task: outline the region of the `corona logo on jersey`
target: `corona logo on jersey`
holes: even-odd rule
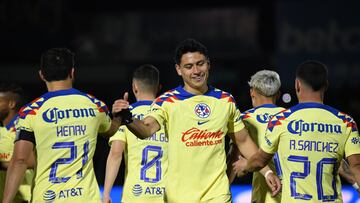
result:
[[[197,128],[194,127],[184,132],[182,132],[182,142],[184,142],[187,147],[200,146],[205,146],[216,145],[222,143],[222,139],[224,132],[223,132],[219,130],[215,132],[210,132],[206,130],[201,130]]]
[[[71,118],[75,118],[92,117],[96,117],[96,115],[94,109],[90,108],[86,109],[87,108],[79,109],[66,109],[62,110],[55,107],[56,108],[51,108],[46,110],[43,114],[42,116],[45,122],[57,124],[59,120]]]
[[[341,134],[341,127],[340,125],[336,125],[323,123],[307,123],[300,119],[301,120],[291,120],[288,125],[287,128],[289,132],[293,134],[297,134],[301,136],[303,132],[312,132],[329,133]]]
[[[210,108],[207,104],[203,103],[200,103],[196,105],[195,108],[195,114],[200,118],[205,118],[209,117],[209,116],[211,112]]]
[[[268,123],[268,122],[272,117],[272,115],[270,115],[267,113],[263,114],[260,114],[256,116],[256,120],[261,123]]]

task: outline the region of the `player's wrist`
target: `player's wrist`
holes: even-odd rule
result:
[[[351,186],[357,190],[359,190],[359,186],[356,182]]]
[[[120,117],[121,119],[121,124],[123,125],[127,125],[133,122],[131,110],[130,112],[130,109],[126,108],[128,109],[124,109],[119,112],[115,113],[115,117]]]
[[[271,174],[273,174],[273,171],[271,170],[269,170],[265,172],[264,175],[265,179],[267,179],[267,177]]]

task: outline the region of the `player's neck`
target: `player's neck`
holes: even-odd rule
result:
[[[303,92],[302,94],[298,96],[299,103],[304,103],[308,102],[319,103],[323,104],[323,94],[322,94],[318,92]]]
[[[155,100],[156,97],[157,96],[151,93],[142,93],[138,92],[135,96],[137,101],[142,101],[146,100],[151,101]]]
[[[71,89],[72,87],[72,81],[68,79],[59,81],[46,82],[46,83],[48,91],[51,92],[55,91]]]
[[[3,125],[3,126],[7,126],[10,122],[15,116],[17,113],[16,111],[10,111],[6,118],[2,121]]]
[[[205,94],[208,90],[208,86],[207,85],[201,86],[203,87],[198,87],[194,88],[189,85],[188,86],[185,82],[184,89],[185,90],[190,93],[196,95],[201,95]]]
[[[254,107],[255,107],[267,104],[275,104],[275,99],[274,99],[270,97],[266,97],[260,96],[262,97],[257,97],[254,102]]]

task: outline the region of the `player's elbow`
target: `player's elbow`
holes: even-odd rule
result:
[[[24,157],[12,157],[11,161],[10,162],[11,165],[18,166],[27,166],[28,159]]]
[[[122,157],[123,150],[121,149],[115,148],[111,148],[110,155],[112,158],[118,159]]]

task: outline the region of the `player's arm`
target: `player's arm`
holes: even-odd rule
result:
[[[16,194],[21,183],[28,165],[28,161],[31,154],[33,150],[33,143],[27,140],[19,140],[15,142],[15,143],[13,156],[11,160],[7,171],[5,188],[4,191],[3,203],[11,203]]]
[[[236,144],[240,152],[245,158],[249,160],[249,159],[253,158],[253,166],[252,170],[247,172],[252,172],[256,170],[259,170],[265,167],[272,157],[272,155],[257,159],[256,158],[255,160],[253,155],[258,154],[261,152],[251,138],[248,132],[244,127],[243,129],[237,132],[232,135],[230,133],[230,136]],[[264,151],[261,155],[267,154]]]
[[[125,124],[130,131],[136,136],[141,139],[144,139],[149,137],[156,132],[161,129],[160,125],[157,120],[153,117],[149,116],[142,120],[136,119],[137,118],[132,118],[131,113],[125,113],[130,111],[129,110],[128,93],[126,92],[124,95],[123,99],[119,99],[114,102],[113,107],[113,111],[114,115],[118,115],[120,117],[118,117],[122,122],[122,124]]]
[[[29,159],[27,161],[27,168],[29,169],[33,169],[35,165],[35,156],[33,152],[30,155]],[[0,162],[0,170],[4,170],[6,171],[8,169],[10,162],[8,161],[2,161],[4,162]]]
[[[281,184],[280,180],[272,171],[267,165],[270,161],[273,155],[265,153],[265,152],[258,148],[251,138],[247,130],[244,128],[233,135],[234,136],[229,135],[235,142],[239,151],[246,159],[242,158],[242,156],[238,156],[239,160],[234,164],[238,164],[239,169],[235,169],[238,171],[237,175],[243,175],[249,172],[257,171],[261,169],[260,173],[261,172],[265,177],[267,183],[272,192],[272,197],[279,193],[281,188]],[[251,163],[251,168],[245,168],[250,165],[248,164]]]
[[[113,140],[111,144],[111,148],[107,158],[106,169],[105,179],[103,195],[103,203],[109,203],[111,202],[110,193],[118,173],[121,163],[122,159],[122,155],[125,148],[125,142],[118,140]]]
[[[117,131],[121,125],[121,118],[117,117],[115,117],[111,120],[111,124],[109,130],[105,131],[106,132],[98,133],[102,136],[106,138],[108,138],[114,135]]]
[[[150,137],[161,128],[158,122],[154,117],[150,116],[149,116],[142,120],[136,119],[134,119],[132,123],[126,125],[129,130],[140,139],[145,139],[149,137]]]
[[[360,183],[360,154],[355,154],[348,156],[347,159],[349,163],[349,167],[351,171],[354,176],[355,184],[356,182],[359,187]],[[358,191],[360,190],[358,189],[357,189]]]
[[[234,180],[237,172],[235,167],[233,167],[233,165],[238,159],[238,155],[239,157],[240,153],[238,149],[234,143],[233,141],[232,143],[231,141],[230,146],[227,156],[227,174],[229,181],[230,185]]]
[[[343,159],[340,164],[339,171],[340,176],[342,176],[348,183],[353,184],[355,183],[354,177],[351,171],[350,170],[348,163],[345,162],[347,161]]]

